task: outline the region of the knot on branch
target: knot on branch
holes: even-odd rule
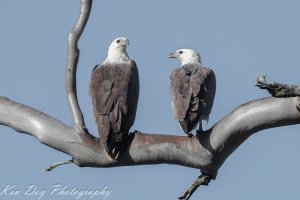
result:
[[[255,85],[261,89],[265,89],[274,97],[282,98],[285,97],[293,97],[300,96],[300,87],[295,85],[284,84],[273,82],[268,82],[266,79],[266,75],[264,74],[262,75],[258,75],[256,80],[256,84]]]

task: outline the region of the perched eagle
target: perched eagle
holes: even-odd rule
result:
[[[130,60],[125,48],[129,45],[129,39],[122,37],[114,40],[110,45],[108,49],[107,57],[103,63],[95,66],[91,76],[90,87],[90,93],[92,100],[94,114],[100,137],[106,151],[111,158],[117,159],[125,146],[127,136],[129,135],[129,130],[133,124],[135,119],[138,101],[139,91],[139,81],[138,70],[135,61]]]
[[[178,59],[181,63],[181,67],[174,70],[171,75],[171,84],[172,108],[176,119],[178,119],[181,128],[188,136],[192,136],[192,132],[196,127],[199,122],[199,129],[196,133],[202,132],[202,120],[208,121],[210,112],[212,108],[215,95],[216,85],[216,81],[214,72],[210,69],[202,65],[201,62],[200,54],[195,51],[191,49],[178,49],[175,53],[171,53],[168,58],[174,58]]]

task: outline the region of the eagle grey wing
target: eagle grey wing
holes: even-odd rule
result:
[[[114,122],[113,130],[116,134],[115,137],[116,141],[120,141],[128,135],[129,131],[135,120],[139,94],[139,79],[137,67],[133,60],[128,64],[119,69],[115,83],[116,90],[113,90],[113,96],[115,93],[118,98],[116,102],[116,106],[114,106],[110,115],[110,120]]]
[[[109,120],[112,127],[111,127],[113,135],[112,142],[110,145],[109,149],[117,148],[116,152],[117,151],[121,151],[123,147],[124,142],[129,133],[129,130],[133,124],[135,120],[136,113],[138,101],[139,91],[139,79],[137,67],[134,61],[130,61],[130,63],[126,64],[125,63],[122,67],[118,67],[115,83],[112,92],[111,96],[115,98],[115,103],[112,108],[111,112],[109,114]]]
[[[214,72],[210,69],[199,64],[188,64],[174,71],[171,76],[171,83],[172,105],[175,116],[179,121],[179,123],[184,132],[188,134],[193,130],[200,120],[204,119],[208,120],[209,115],[213,104],[215,93],[216,84]]]
[[[216,81],[214,72],[210,69],[201,65],[199,65],[201,66],[196,68],[191,76],[190,80],[190,84],[192,89],[192,96],[189,111],[191,120],[198,120],[199,122],[199,116],[200,114],[200,119],[203,119],[208,120],[209,116],[210,113],[212,108],[215,95],[216,85]]]
[[[97,65],[99,66],[96,66],[92,73],[90,84],[90,94],[92,98],[93,107],[95,113],[95,111],[99,114],[107,114],[110,112],[113,102],[114,102],[111,93],[115,82],[114,78],[116,73],[116,71],[111,69],[109,66],[101,65]]]
[[[91,76],[89,92],[91,96],[93,108],[93,111],[98,130],[99,135],[102,140],[105,149],[108,153],[111,151],[110,144],[112,142],[111,125],[108,114],[111,110],[113,103],[112,98],[111,92],[112,94],[112,89],[114,85],[115,70],[108,65],[97,65],[93,70]]]
[[[129,83],[128,84],[127,106],[127,112],[126,114],[127,120],[124,121],[128,122],[125,127],[128,127],[129,130],[134,123],[137,109],[139,93],[140,86],[139,85],[139,76],[137,67],[135,61],[131,60],[130,65],[128,72],[129,72],[128,79]]]
[[[182,119],[186,117],[186,113],[189,107],[192,91],[190,87],[189,78],[190,73],[184,69],[183,68],[179,68],[175,70],[174,70],[171,75],[171,85],[170,90],[171,88],[172,104],[172,108],[176,119]]]

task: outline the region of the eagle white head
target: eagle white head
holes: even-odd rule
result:
[[[119,37],[121,38],[117,38],[112,41],[108,49],[107,56],[107,57],[104,62],[105,63],[120,63],[129,62],[130,60],[130,59],[126,51],[127,46],[129,45],[129,41],[128,39],[124,37]]]
[[[169,55],[169,58],[175,58],[180,61],[181,65],[182,66],[186,64],[193,63],[201,63],[201,58],[199,53],[192,49],[179,49]]]

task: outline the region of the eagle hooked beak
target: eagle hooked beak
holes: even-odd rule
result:
[[[170,53],[169,55],[169,59],[173,58],[177,58],[177,55],[174,53]]]
[[[123,38],[125,39],[121,40],[121,44],[127,47],[128,45],[129,47],[130,42],[127,38]]]

